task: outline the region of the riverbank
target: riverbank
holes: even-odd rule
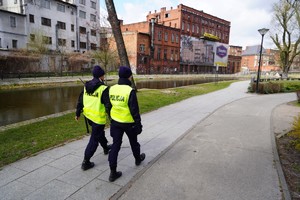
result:
[[[25,125],[17,126],[6,129],[0,132],[0,167],[20,159],[34,154],[45,149],[51,148],[54,146],[63,144],[71,140],[78,139],[86,135],[86,127],[82,118],[78,124],[74,119],[74,112],[57,117],[47,118],[44,120],[30,121],[33,122]],[[204,94],[223,89],[229,86],[234,81],[226,81],[228,82],[210,83],[187,86],[179,88],[174,88],[158,90],[140,90],[138,93],[139,104],[141,113],[146,113],[157,109],[183,100],[195,96]]]
[[[23,78],[19,79],[13,78],[0,80],[0,90],[10,89],[14,89],[28,87],[46,87],[56,85],[67,85],[82,84],[82,81],[87,81],[91,79],[91,76],[65,76],[63,77],[47,77],[27,78]],[[211,74],[192,74],[172,75],[169,74],[165,75],[133,75],[135,81],[140,80],[157,80],[180,79],[186,79],[209,78],[216,78],[216,80],[223,77],[242,80],[248,80],[251,78],[250,75],[246,76],[237,75],[233,74],[217,74],[219,75]],[[106,75],[106,80],[110,82],[111,81],[116,81],[119,77],[116,75]]]

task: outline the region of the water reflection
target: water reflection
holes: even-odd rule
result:
[[[77,100],[79,94],[83,88],[80,84],[80,86],[69,86],[50,88],[24,89],[9,91],[0,92],[0,126],[11,124],[48,115],[74,109],[76,108]],[[138,89],[144,88],[155,89],[160,89],[178,87],[188,85],[204,83],[211,82],[215,80],[214,78],[204,78],[200,79],[171,80],[161,80],[159,81],[155,80],[135,82]]]
[[[48,88],[33,89],[21,90],[17,90],[5,92],[0,92],[0,126],[36,118],[56,113],[62,112],[68,110],[74,109],[76,105],[78,96],[83,87],[75,87]]]

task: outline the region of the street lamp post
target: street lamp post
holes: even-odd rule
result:
[[[262,55],[263,41],[264,36],[269,30],[270,29],[263,28],[261,29],[258,30],[258,31],[262,36],[260,49],[260,53],[259,62],[257,74],[256,87],[256,93],[258,93],[258,87],[260,79],[260,75],[261,59]]]

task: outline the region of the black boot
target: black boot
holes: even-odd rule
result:
[[[140,158],[138,159],[136,159],[135,163],[138,167],[140,165],[143,160],[144,160],[146,156],[145,153],[141,153],[143,154],[140,154]]]
[[[107,145],[107,147],[103,149],[104,153],[104,155],[107,155],[108,154],[110,150],[112,145]]]
[[[89,160],[83,160],[81,167],[82,171],[83,169],[84,171],[94,167],[94,162],[90,162]]]
[[[117,179],[122,176],[122,172],[120,171],[116,171],[116,167],[110,167],[111,171],[109,178],[109,181],[112,182],[113,182]]]

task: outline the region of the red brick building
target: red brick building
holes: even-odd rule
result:
[[[228,61],[228,65],[226,71],[223,73],[232,74],[236,73],[241,72],[241,68],[242,56],[241,58],[242,52],[242,47],[240,46],[236,46],[230,45],[229,52]]]
[[[171,8],[171,9],[167,11],[165,7],[161,8],[159,12],[154,11],[154,13],[149,12],[147,16],[147,21],[155,20],[156,23],[169,27],[172,27],[180,30],[180,39],[182,42],[184,37],[185,42],[191,38],[192,42],[197,45],[201,43],[201,47],[197,47],[193,49],[204,49],[212,44],[204,44],[205,42],[199,40],[203,40],[216,41],[222,43],[227,44],[229,43],[230,27],[230,22],[225,20],[206,13],[202,11],[180,4],[176,9]],[[188,62],[183,62],[182,57],[183,55],[181,54],[180,68],[180,72],[185,73],[202,73],[212,72],[214,68],[214,62],[207,62],[208,60],[210,61],[211,52],[203,52],[199,50],[196,54],[198,54],[203,57],[202,62],[200,63],[193,60],[189,60]],[[199,56],[194,55],[195,59],[199,60]],[[181,46],[181,53],[183,52],[182,45]]]
[[[121,21],[120,25],[128,55],[130,64],[133,69],[135,68],[137,73],[141,74],[162,73],[202,73],[213,72],[215,65],[222,66],[215,63],[217,43],[223,47],[227,52],[230,30],[230,22],[189,7],[181,4],[175,9],[166,10],[166,8],[161,8],[160,12],[149,13],[146,18],[148,21],[129,24],[125,24]],[[220,71],[225,72],[227,65],[227,54],[226,56],[226,62]],[[192,49],[188,44],[192,44]]]
[[[155,23],[153,20],[149,22],[142,22],[130,24],[121,24],[121,28],[123,35],[125,44],[130,61],[131,66],[136,68],[137,73],[141,74],[146,73],[146,74],[157,73],[176,73],[178,69],[179,65],[180,45],[180,33],[179,29],[174,28]],[[132,38],[128,39],[128,35],[130,35],[130,33],[134,32],[140,37]],[[132,53],[128,52],[129,48]]]
[[[254,46],[247,46],[245,50],[243,51],[242,56],[242,66],[244,69],[248,69],[250,72],[254,72],[258,70],[260,53],[260,45],[256,45]],[[269,72],[270,71],[280,71],[280,69],[278,61],[279,54],[278,50],[268,49],[264,49],[264,47],[262,51],[261,66],[261,71]]]

